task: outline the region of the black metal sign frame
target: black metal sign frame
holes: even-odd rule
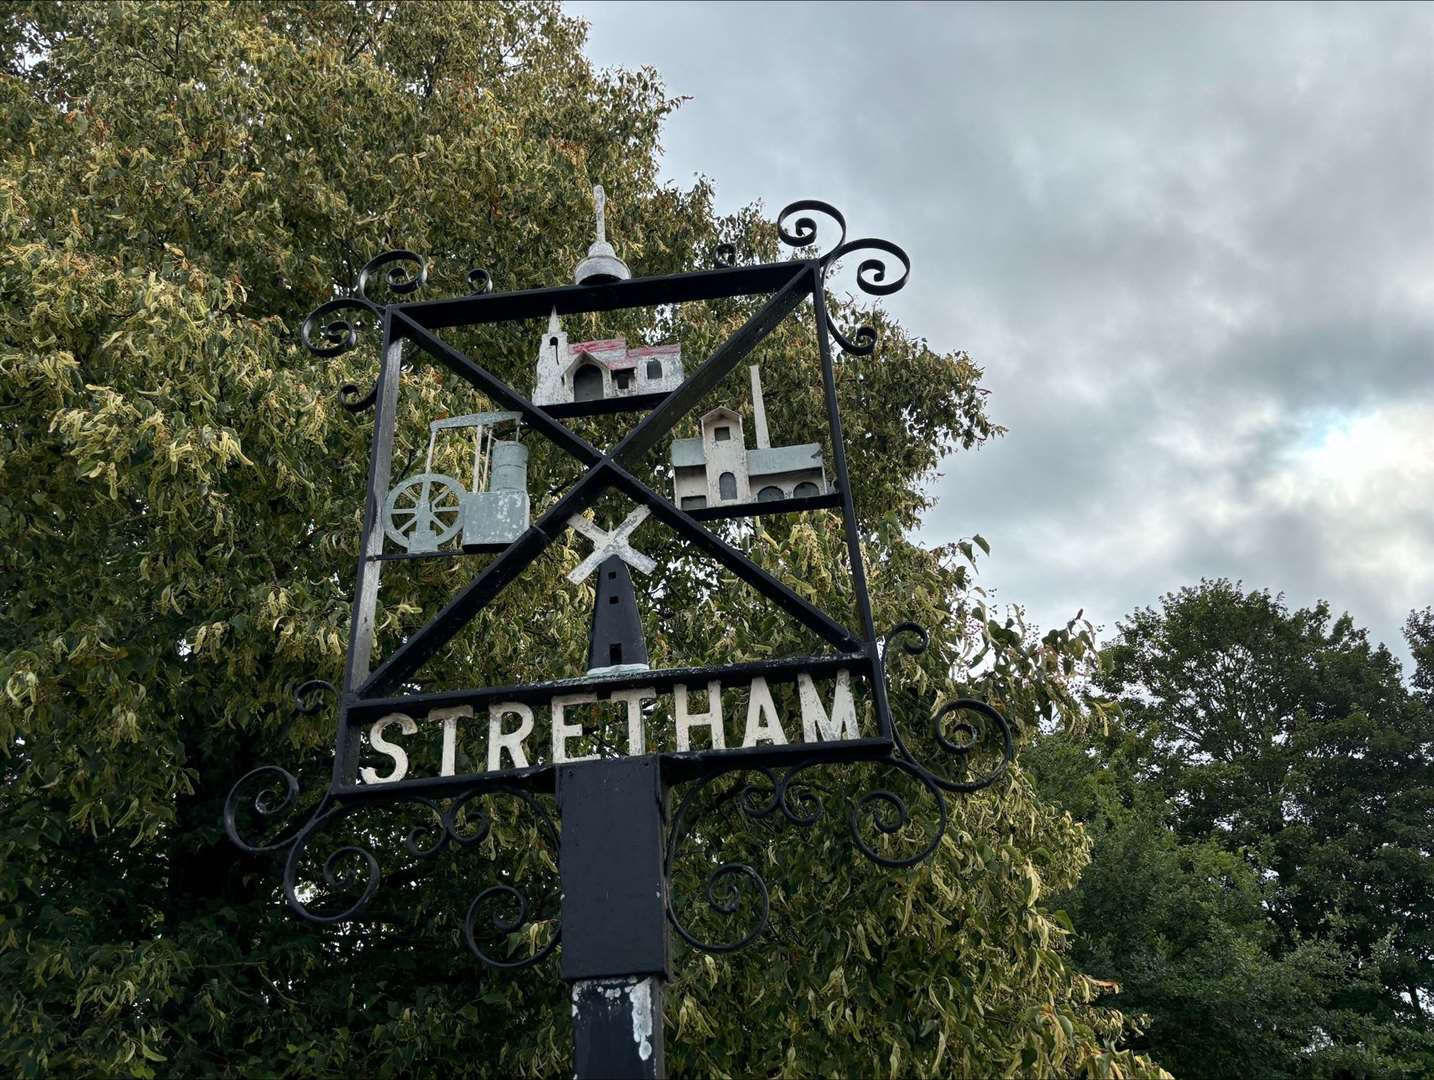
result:
[[[342,388],[350,411],[375,411],[367,496],[331,782],[314,812],[293,832],[264,842],[247,839],[238,818],[251,795],[254,814],[271,820],[294,810],[299,793],[296,777],[278,766],[262,766],[239,780],[226,801],[225,822],[231,839],[245,851],[286,853],[285,894],[294,911],[319,924],[341,923],[359,916],[377,891],[380,876],[373,852],[349,844],[324,863],[327,878],[337,854],[358,858],[365,871],[357,900],[340,910],[314,911],[301,897],[297,877],[301,856],[314,838],[360,806],[404,800],[425,806],[438,820],[426,845],[416,831],[405,842],[411,855],[428,858],[449,844],[471,847],[489,832],[486,817],[477,833],[462,823],[464,808],[489,795],[513,796],[535,813],[556,845],[557,832],[537,796],[554,793],[559,764],[365,785],[357,775],[362,726],[387,714],[498,701],[543,701],[561,693],[713,682],[736,686],[759,676],[778,682],[846,670],[869,685],[877,733],[867,738],[656,755],[662,790],[689,783],[674,813],[663,856],[667,875],[697,811],[698,797],[714,780],[735,772],[750,774],[736,804],[749,818],[777,815],[804,827],[816,819],[797,793],[806,772],[819,764],[877,761],[914,778],[939,805],[939,829],[918,852],[898,857],[886,856],[861,836],[860,813],[866,811],[880,832],[892,833],[912,819],[903,799],[887,789],[868,792],[850,808],[851,833],[862,854],[886,866],[910,866],[934,852],[948,819],[943,793],[971,793],[999,780],[1013,754],[1013,735],[1003,716],[982,701],[948,701],[928,722],[937,745],[953,759],[945,773],[917,760],[890,714],[886,665],[893,643],[914,655],[926,648],[926,631],[908,622],[879,637],[873,621],[836,391],[832,342],[851,355],[871,354],[877,335],[866,326],[847,337],[829,319],[825,280],[838,259],[861,252],[856,285],[869,295],[888,295],[904,287],[911,267],[905,252],[885,239],[847,240],[843,215],[825,203],[807,200],[786,207],[776,223],[783,243],[810,252],[818,239],[813,211],[836,221],[842,237],[823,254],[770,264],[735,266],[730,248],[721,254],[727,265],[691,273],[506,293],[491,293],[491,277],[479,269],[468,276],[476,291],[459,298],[377,304],[368,293],[380,273],[391,294],[410,295],[426,280],[426,263],[409,250],[385,253],[363,268],[354,295],[322,304],[303,324],[304,343],[319,356],[335,356],[357,344],[362,316],[381,330],[381,367],[372,391]],[[829,644],[833,653],[711,668],[652,670],[506,687],[403,694],[406,681],[569,528],[569,522],[610,490],[625,495]],[[389,486],[397,400],[405,348],[417,350],[505,408],[587,469],[576,483],[388,657],[372,664],[374,613],[384,562],[402,557],[385,553],[380,509]],[[812,301],[835,482],[831,491],[812,497],[685,510],[633,474],[639,462],[778,325],[807,300]],[[438,336],[448,328],[735,297],[766,297],[761,307],[676,388],[666,393],[546,407],[537,405]],[[851,629],[787,587],[702,523],[707,519],[799,511],[840,508],[858,625]],[[508,882],[479,893],[465,923],[469,947],[494,968],[525,966],[551,953],[559,938],[520,960],[493,956],[474,940],[476,912],[485,901],[512,900],[518,914],[494,918],[497,929],[517,930],[530,916],[528,900]],[[759,891],[760,917],[751,930],[727,942],[705,942],[686,930],[666,901],[669,920],[686,942],[713,951],[728,952],[754,940],[767,921],[767,887],[752,866],[720,866],[708,880],[708,903],[727,911],[712,893],[718,878],[741,878]],[[609,451],[596,448],[561,421],[563,417],[621,410],[648,413]],[[972,751],[990,737],[998,763],[978,776],[971,773]],[[315,691],[334,687],[314,680],[295,692],[301,710],[318,708]]]

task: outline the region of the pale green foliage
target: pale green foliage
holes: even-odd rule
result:
[[[302,678],[339,679],[371,421],[338,408],[335,388],[373,380],[372,342],[337,360],[317,360],[296,346],[298,322],[379,249],[402,245],[432,256],[434,294],[461,292],[467,266],[486,265],[504,290],[564,280],[587,243],[591,182],[608,187],[611,231],[631,265],[652,274],[704,266],[718,240],[735,240],[745,259],[776,256],[775,233],[756,211],[714,221],[707,187],[664,189],[654,179],[659,124],[673,106],[651,72],[595,74],[582,56],[583,27],[544,4],[11,4],[0,29],[0,382],[0,678],[5,780],[0,788],[0,1067],[9,1072],[109,1075],[558,1074],[568,1056],[564,990],[550,965],[509,977],[482,972],[458,944],[458,921],[491,856],[517,851],[532,871],[552,873],[551,858],[515,820],[498,819],[494,842],[384,893],[383,923],[323,932],[293,921],[279,903],[277,866],[239,857],[220,834],[220,805],[233,780],[260,761],[291,766],[311,793],[327,780],[332,718],[295,716],[286,691]],[[1070,970],[1043,895],[1073,882],[1087,855],[1081,828],[1036,799],[1018,768],[1008,784],[955,805],[950,834],[932,864],[911,872],[877,871],[851,849],[834,790],[827,825],[783,839],[764,863],[776,890],[772,935],[743,957],[716,961],[681,950],[668,1010],[674,1073],[1140,1075],[1157,1070],[1119,1047],[1123,1018],[1091,1004],[1100,987]],[[933,630],[932,650],[896,668],[898,712],[916,724],[938,698],[965,691],[992,697],[1026,734],[1043,718],[1076,719],[1067,679],[1090,642],[1072,631],[1037,642],[985,612],[959,550],[924,552],[903,538],[924,505],[919,487],[949,445],[970,446],[993,434],[969,359],[936,354],[881,317],[877,356],[840,361],[838,378],[880,627],[913,617]],[[579,669],[589,592],[560,582],[586,548],[567,540],[421,673],[428,685],[478,684]],[[811,646],[786,618],[688,557],[655,527],[642,545],[665,562],[647,632],[658,662],[782,654]],[[778,575],[834,609],[847,602],[841,537],[826,514],[728,530]],[[811,438],[821,403],[808,330],[786,326],[762,349],[774,431]],[[459,561],[418,563],[386,577],[378,631],[380,656],[428,616],[473,570]],[[740,322],[751,304],[728,302],[572,325],[639,341],[677,335],[696,359]],[[419,362],[404,378],[399,459],[421,452],[428,419],[474,400]],[[533,326],[454,338],[520,387],[531,373]],[[576,474],[556,454],[535,450],[530,486],[543,506]],[[995,663],[973,687],[952,679],[985,640]],[[603,419],[586,430],[607,440],[621,423]],[[715,397],[742,399],[740,378]]]

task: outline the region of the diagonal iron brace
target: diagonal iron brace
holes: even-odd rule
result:
[[[531,426],[589,468],[570,491],[468,584],[445,607],[377,667],[354,695],[362,699],[393,691],[542,554],[569,526],[569,521],[589,507],[610,487],[620,488],[768,598],[789,608],[794,618],[843,652],[858,652],[862,647],[851,633],[637,478],[625,468],[657,444],[717,383],[799,305],[810,291],[810,277],[799,272],[695,371],[606,455],[519,393],[397,310],[392,313],[393,334],[409,339],[492,399],[524,415]]]

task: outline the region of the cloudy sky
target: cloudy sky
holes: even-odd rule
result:
[[[1010,433],[984,450],[947,460],[923,537],[932,543],[980,531],[994,546],[983,578],[1045,627],[1084,610],[1106,628],[1131,609],[1202,576],[1229,576],[1284,592],[1294,605],[1325,597],[1395,647],[1406,611],[1434,603],[1434,6],[1082,6],[895,4],[628,4],[568,3],[591,27],[589,54],[600,66],[656,66],[672,92],[692,97],[667,126],[665,173],[683,184],[699,172],[714,179],[722,211],[761,199],[771,213],[795,198],[820,197],[844,210],[853,235],[885,236],[905,246],[913,260],[912,283],[887,306],[938,349],[966,349],[985,370],[992,414]]]

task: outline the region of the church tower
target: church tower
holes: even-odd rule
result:
[[[534,404],[545,405],[560,403],[572,399],[565,391],[563,383],[564,369],[568,360],[568,338],[560,323],[555,308],[550,315],[547,331],[541,338],[538,352],[533,399]]]

